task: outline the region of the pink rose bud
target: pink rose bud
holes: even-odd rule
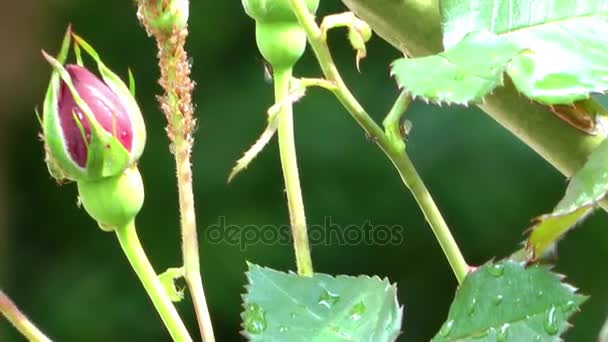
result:
[[[83,67],[71,64],[64,66],[72,80],[75,89],[83,101],[87,103],[98,123],[108,132],[115,136],[127,151],[131,151],[133,134],[130,121],[125,107],[121,104],[120,99],[110,88],[92,73]],[[76,103],[66,83],[61,81],[58,104],[59,118],[69,153],[74,161],[81,167],[85,167],[87,159],[87,147],[91,140],[91,128],[88,120]],[[82,131],[84,131],[87,140],[85,143]],[[80,128],[76,121],[80,122]]]
[[[54,69],[44,103],[42,122],[47,164],[52,175],[58,179],[68,179],[78,181],[93,181],[122,174],[127,167],[135,165],[142,154],[146,138],[144,121],[132,91],[122,82],[120,78],[104,65],[93,48],[80,38],[68,32],[57,60],[43,52],[45,57]],[[96,61],[100,78],[81,65],[80,49],[76,49],[78,64],[65,64],[72,39]]]

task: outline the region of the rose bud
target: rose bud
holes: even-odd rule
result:
[[[43,52],[44,56],[54,69],[44,102],[43,115],[41,119],[46,155],[46,161],[51,175],[59,180],[66,179],[77,182],[80,201],[84,208],[103,230],[112,231],[132,222],[142,206],[144,199],[143,183],[137,167],[137,162],[143,151],[146,135],[143,118],[134,98],[132,76],[129,88],[110,70],[101,61],[95,50],[82,39],[74,35],[68,30],[59,55],[56,59]],[[82,66],[81,47],[95,61],[101,78]],[[74,39],[77,64],[65,64],[72,38]]]
[[[120,174],[128,167],[135,164],[143,151],[146,135],[142,115],[128,87],[111,71],[102,63],[97,54],[86,42],[74,35],[75,43],[82,48],[96,61],[101,79],[81,65],[73,64],[64,65],[71,38],[69,31],[57,60],[43,52],[54,69],[44,103],[42,122],[44,139],[49,169],[54,178],[76,180],[95,180]],[[82,61],[76,48],[79,64]]]

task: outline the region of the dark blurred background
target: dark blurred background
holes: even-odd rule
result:
[[[33,107],[41,105],[51,69],[40,56],[40,49],[56,53],[68,22],[99,51],[107,65],[125,78],[130,67],[137,80],[138,100],[146,120],[149,140],[140,165],[146,187],[146,201],[138,220],[138,232],[158,272],[181,261],[174,168],[155,95],[160,93],[155,45],[136,21],[134,1],[52,0],[3,1],[0,25],[0,285],[43,330],[58,341],[168,341],[168,337],[148,298],[120,251],[115,237],[98,229],[84,211],[77,208],[75,185],[57,186],[47,173]],[[253,21],[244,14],[239,1],[192,1],[188,50],[193,59],[193,78],[198,84],[194,95],[199,121],[193,158],[203,277],[218,341],[242,341],[238,333],[246,260],[284,271],[296,268],[290,245],[255,245],[242,252],[237,246],[208,243],[203,230],[224,216],[229,224],[286,224],[288,219],[275,140],[231,185],[225,180],[236,159],[253,143],[265,126],[265,110],[272,102],[272,87],[264,81],[262,64],[255,46]],[[456,286],[454,277],[422,214],[388,161],[331,95],[314,89],[296,107],[297,142],[308,222],[321,225],[327,216],[341,226],[364,223],[400,225],[405,228],[401,246],[313,246],[315,271],[333,274],[377,274],[399,284],[399,300],[405,307],[403,341],[429,341],[445,318]],[[407,116],[414,123],[407,149],[448,222],[468,261],[473,265],[504,256],[518,248],[530,218],[551,209],[561,197],[566,185],[565,178],[527,147],[477,109],[432,107],[417,102]],[[560,243],[557,270],[567,275],[569,281],[591,297],[574,320],[574,325],[565,338],[570,341],[594,341],[608,310],[608,274],[603,266],[608,258],[607,214],[598,212]],[[330,34],[331,45],[346,80],[367,109],[379,122],[398,94],[387,67],[400,53],[377,37],[373,38],[360,75],[355,71],[353,54],[342,30]],[[310,54],[297,66],[297,75],[312,77],[321,74]],[[22,341],[6,321],[0,318],[0,341]],[[196,325],[188,298],[179,306],[194,334]],[[319,15],[345,10],[339,1],[323,1]]]

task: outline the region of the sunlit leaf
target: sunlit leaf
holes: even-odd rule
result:
[[[608,140],[604,140],[590,156],[586,164],[572,178],[569,184],[564,197],[558,204],[552,213],[540,216],[535,221],[535,225],[528,240],[528,247],[533,254],[534,258],[538,257],[561,236],[577,222],[593,210],[596,204],[605,196],[608,189]]]
[[[446,51],[437,55],[413,59],[403,58],[393,62],[391,73],[395,76],[398,84],[414,97],[419,96],[427,100],[440,103],[447,103],[466,104],[472,101],[479,101],[497,86],[502,85],[503,75],[507,63],[522,50],[519,47],[488,32],[475,32],[466,36],[463,40]]]
[[[333,277],[329,275],[316,273],[313,277],[302,277],[292,273],[289,274],[251,264],[247,273],[248,281],[247,292],[244,296],[243,333],[250,341],[394,341],[400,332],[402,311],[397,302],[395,286],[377,277],[360,276],[356,277],[342,276]]]
[[[510,62],[507,71],[518,89],[528,97],[546,104],[570,103],[587,98],[591,92],[605,92],[608,88],[608,56],[605,52],[605,48],[608,44],[608,0],[441,0],[441,6],[444,46],[448,49],[457,44],[468,34],[475,31],[488,31],[493,32],[527,51]],[[474,55],[477,49],[471,49],[469,54]]]
[[[432,341],[472,341],[478,342],[513,341],[559,341],[562,333],[569,327],[568,318],[579,310],[579,306],[586,300],[585,296],[576,293],[575,287],[562,283],[562,277],[551,272],[544,266],[534,265],[527,267],[522,263],[507,260],[484,265],[468,276],[458,290],[449,311],[448,318]]]

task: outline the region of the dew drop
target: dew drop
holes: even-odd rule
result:
[[[543,324],[544,329],[548,335],[556,335],[558,332],[557,316],[556,315],[557,309],[555,306],[551,306],[545,317]]]
[[[496,336],[496,341],[499,342],[505,342],[507,341],[507,337],[510,326],[508,323],[506,323],[502,325]]]
[[[447,337],[449,335],[453,328],[454,324],[454,320],[450,320],[446,322],[442,327],[439,334],[443,337]]]
[[[280,326],[279,328],[279,332],[284,333],[288,331],[289,329],[288,327],[284,326]]]
[[[569,300],[566,304],[562,306],[562,312],[566,313],[564,314],[569,314],[574,311],[575,311],[577,306],[575,302],[573,300]]]
[[[246,331],[252,334],[259,334],[263,332],[267,328],[266,313],[262,307],[255,303],[252,303],[247,306],[245,314],[244,323]]]
[[[491,275],[495,277],[500,277],[504,275],[504,265],[502,264],[496,264],[487,268],[487,272]]]
[[[477,306],[477,301],[474,297],[469,305],[468,310],[468,315],[471,316],[474,314]]]
[[[294,319],[296,318],[296,313],[292,312],[291,314],[291,318]]]
[[[500,305],[502,302],[504,298],[503,295],[499,294],[498,295],[497,294],[493,300],[493,303],[496,305]]]
[[[351,308],[350,313],[350,318],[355,321],[357,321],[361,319],[366,310],[366,305],[362,302],[360,302]]]
[[[544,295],[544,293],[542,290],[538,292],[538,296],[540,297]]]
[[[335,304],[339,302],[340,298],[339,294],[332,293],[326,290],[319,296],[318,303],[319,304],[326,307],[327,309],[331,309]]]

